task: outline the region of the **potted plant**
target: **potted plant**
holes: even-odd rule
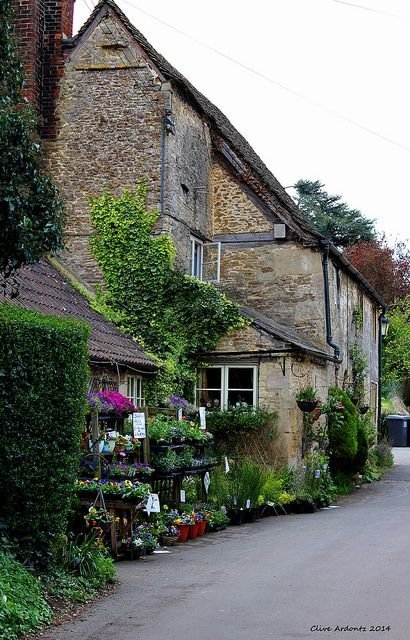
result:
[[[229,518],[223,510],[214,510],[216,511],[211,511],[210,516],[208,523],[209,529],[211,532],[220,531],[226,528],[230,521]]]
[[[298,390],[295,396],[298,407],[304,412],[310,413],[315,410],[319,403],[319,399],[317,397],[317,391],[312,385],[308,384]]]
[[[111,525],[114,521],[114,515],[109,512],[104,508],[92,506],[88,509],[88,513],[84,517],[85,523],[87,528],[92,527],[101,527],[105,525]]]
[[[125,417],[134,411],[137,411],[135,405],[127,398],[120,393],[115,391],[108,390],[104,391],[96,392],[87,395],[88,404],[89,404],[90,411],[98,411],[99,414],[111,417]]]
[[[175,545],[178,541],[180,531],[178,526],[174,524],[167,524],[164,532],[160,536],[160,542],[165,546],[171,546]]]

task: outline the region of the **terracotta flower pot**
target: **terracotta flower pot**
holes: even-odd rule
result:
[[[188,535],[190,527],[190,525],[186,524],[180,524],[178,525],[179,531],[178,542],[186,542]]]
[[[203,536],[205,532],[206,528],[206,521],[200,521],[198,524],[198,536]]]
[[[199,528],[199,523],[194,523],[196,524],[188,525],[189,529],[188,534],[188,539],[194,539],[197,537]]]

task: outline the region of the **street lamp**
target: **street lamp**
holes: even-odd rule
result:
[[[387,317],[386,317],[383,312],[379,319],[380,321],[380,332],[382,337],[384,337],[387,335],[389,326],[389,321]]]
[[[378,395],[377,418],[377,427],[378,439],[381,435],[382,420],[381,419],[381,407],[382,385],[382,343],[383,337],[387,335],[388,331],[389,323],[388,319],[385,314],[385,309],[384,307],[381,314],[379,317],[379,324],[378,347]]]

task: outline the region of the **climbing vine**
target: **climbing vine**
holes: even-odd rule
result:
[[[353,309],[352,316],[352,322],[355,327],[357,334],[357,332],[362,330],[363,328],[364,320],[363,307],[358,305]]]
[[[365,378],[367,370],[367,358],[361,347],[356,343],[350,346],[349,352],[352,368],[352,383],[350,391],[352,397],[357,398],[362,402],[364,401],[365,387]]]
[[[240,315],[238,307],[212,285],[198,280],[181,272],[174,265],[175,249],[172,239],[166,235],[152,235],[160,213],[146,210],[147,190],[145,184],[139,184],[135,192],[127,191],[119,198],[106,194],[91,201],[91,215],[96,234],[90,239],[90,245],[103,273],[106,291],[98,297],[100,310],[111,313],[123,329],[139,340],[144,347],[160,359],[162,366],[156,380],[148,390],[149,401],[158,403],[172,393],[183,394],[187,397],[192,397],[195,367],[201,353],[213,349],[220,337],[245,324],[245,319]]]
[[[18,56],[13,24],[14,16],[12,0],[3,0],[0,4],[0,199],[0,273],[7,278],[12,275],[23,265],[35,263],[48,253],[55,251],[63,246],[62,234],[65,216],[62,202],[55,185],[42,169],[43,161],[38,137],[36,132],[37,122],[36,113],[22,96],[24,81],[23,65]]]

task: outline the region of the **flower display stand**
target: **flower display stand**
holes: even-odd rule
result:
[[[110,526],[108,532],[108,544],[111,550],[112,555],[117,560],[120,556],[120,548],[122,540],[126,539],[131,535],[133,523],[135,522],[139,513],[143,507],[132,502],[117,498],[105,496],[105,503],[107,510],[113,517],[114,521]],[[81,507],[90,507],[90,496],[78,494]]]

